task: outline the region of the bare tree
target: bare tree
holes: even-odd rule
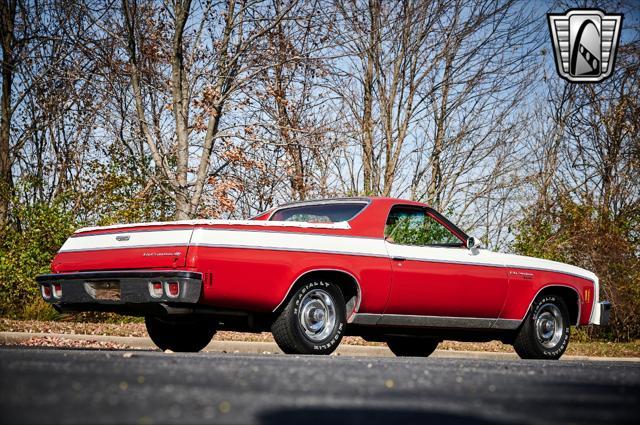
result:
[[[336,1],[336,8],[343,21],[344,34],[340,41],[339,48],[348,59],[342,59],[344,69],[337,76],[336,91],[350,112],[350,130],[361,146],[362,157],[363,191],[367,194],[391,195],[403,147],[411,127],[416,118],[425,107],[427,98],[420,88],[433,71],[434,55],[442,36],[437,35],[437,23],[442,14],[444,2],[417,2],[383,3],[376,0],[367,3]]]
[[[24,2],[18,1],[4,1],[1,6],[2,55],[2,118],[0,136],[0,166],[2,177],[0,185],[0,227],[4,224],[8,217],[10,199],[18,197],[20,202],[32,204],[39,201],[48,202],[75,185],[79,173],[82,155],[90,137],[97,96],[88,95],[86,82],[77,76],[82,74],[86,62],[82,62],[73,37],[69,36],[69,31],[83,31],[71,25],[67,17],[74,15],[73,6],[63,7],[55,2]],[[14,190],[17,184],[20,190]]]
[[[250,137],[276,149],[282,149],[286,156],[281,168],[290,182],[290,194],[286,197],[303,200],[322,189],[322,175],[326,177],[324,161],[334,145],[328,135],[331,126],[328,118],[324,113],[328,90],[324,87],[327,71],[325,56],[329,53],[332,36],[324,14],[320,13],[324,3],[318,1],[301,3],[291,12],[295,19],[283,19],[264,39],[257,51],[256,59],[261,64],[262,70],[256,77],[254,84],[247,88],[247,94],[255,108],[248,124],[253,131]],[[284,2],[277,0],[274,4],[274,14],[279,14]]]
[[[233,161],[225,160],[221,166],[212,170],[212,156],[216,142],[222,140],[221,127],[229,103],[235,92],[251,79],[254,72],[248,59],[257,43],[286,17],[295,2],[288,4],[274,17],[268,17],[266,8],[257,3],[229,1],[225,4],[206,2],[198,4],[198,19],[194,19],[194,5],[188,0],[176,2],[170,10],[157,9],[153,3],[141,3],[123,0],[122,5],[130,79],[139,131],[152,158],[154,168],[148,173],[158,186],[176,202],[175,218],[182,219],[193,216],[198,211],[205,186],[214,179]],[[166,119],[167,108],[171,110],[173,136],[160,127]],[[217,18],[223,21],[218,31],[211,28]],[[155,28],[145,28],[151,20],[155,23]],[[156,31],[155,41],[150,35],[147,30]],[[167,104],[157,105],[159,99],[166,99]],[[160,55],[153,53],[154,47],[162,51]],[[154,93],[160,89],[165,90],[162,94]]]
[[[336,106],[343,123],[343,135],[352,141],[345,151],[339,172],[348,177],[345,186],[353,192],[384,195],[402,195],[427,202],[441,209],[455,211],[454,218],[475,217],[464,222],[471,228],[484,227],[486,238],[513,217],[507,210],[522,177],[517,173],[520,154],[525,155],[521,142],[528,118],[528,97],[533,91],[534,72],[542,59],[538,53],[544,29],[530,7],[522,7],[513,1],[451,1],[386,3],[372,0],[367,2],[335,1],[341,31],[336,48],[342,55],[337,58],[333,87],[340,99]]]

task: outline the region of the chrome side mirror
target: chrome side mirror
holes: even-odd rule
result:
[[[475,253],[481,246],[481,241],[477,238],[472,236],[467,239],[466,246],[468,249]]]

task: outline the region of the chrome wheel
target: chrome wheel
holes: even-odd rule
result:
[[[322,289],[314,289],[305,294],[299,305],[298,320],[306,336],[311,340],[317,342],[326,339],[333,331],[335,327],[337,315],[335,305],[330,294]]]
[[[534,319],[536,335],[541,344],[546,348],[553,348],[560,342],[563,336],[564,328],[563,318],[560,310],[555,304],[549,303],[545,303],[538,309]]]

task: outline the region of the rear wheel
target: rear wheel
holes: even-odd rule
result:
[[[534,302],[518,333],[513,345],[516,352],[522,359],[559,359],[567,348],[570,335],[570,323],[568,310],[563,299],[555,295],[541,295]]]
[[[339,287],[331,282],[314,281],[305,284],[296,290],[288,303],[273,324],[271,329],[276,342],[283,352],[289,354],[329,354],[335,350],[341,341],[346,325],[346,312],[344,298]]]
[[[387,340],[387,344],[389,348],[396,356],[403,357],[407,356],[420,357],[427,357],[435,351],[439,343],[439,341],[433,339],[412,337],[392,337]]]
[[[198,318],[177,318],[146,316],[145,321],[148,334],[157,347],[163,350],[170,350],[176,352],[198,352],[207,346],[216,332],[214,327],[208,322]]]

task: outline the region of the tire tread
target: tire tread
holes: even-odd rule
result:
[[[340,288],[336,285],[330,282],[310,281],[296,289],[288,301],[285,307],[272,324],[271,331],[275,341],[281,350],[286,354],[329,354],[335,350],[339,344],[342,337],[343,329],[336,342],[328,347],[316,351],[303,341],[301,339],[300,331],[296,322],[297,318],[295,313],[296,301],[302,289],[307,288],[311,285],[328,285],[324,288],[329,290],[329,292],[334,292],[334,301],[338,308],[338,313],[346,317],[344,302]],[[343,326],[347,319],[343,316]]]
[[[566,341],[563,348],[556,355],[549,355],[537,341],[534,326],[532,322],[534,312],[543,299],[551,296],[556,298],[555,302],[558,306],[563,315],[563,320],[570,324],[568,310],[564,301],[560,296],[552,294],[540,294],[532,304],[516,336],[512,345],[519,357],[523,359],[541,359],[556,360],[560,358],[566,349],[570,336],[570,329],[566,335]]]

